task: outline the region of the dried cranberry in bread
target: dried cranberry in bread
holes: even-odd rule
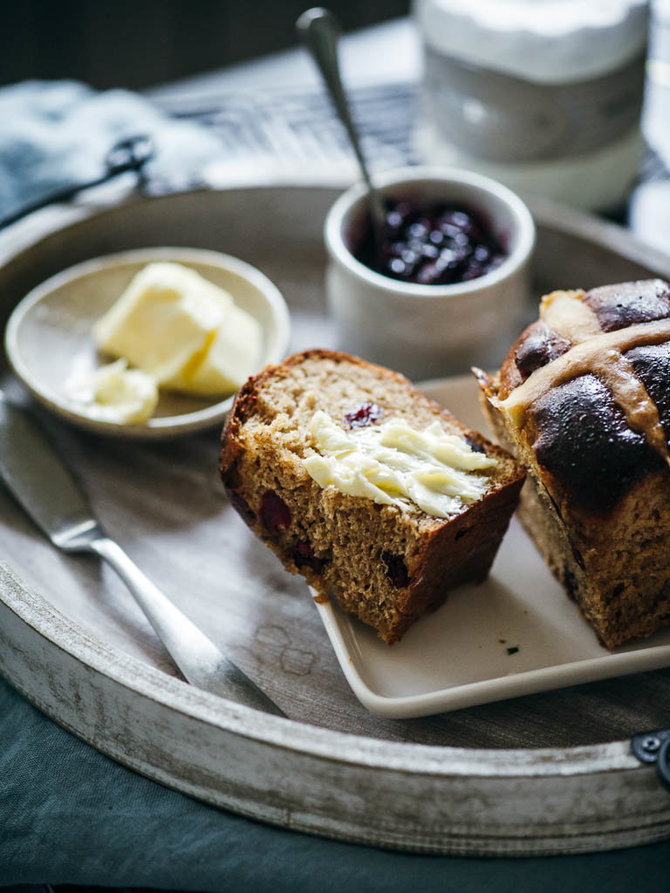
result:
[[[574,598],[602,641],[609,649],[635,637],[647,636],[670,621],[670,287],[664,281],[652,280],[605,286],[588,291],[557,291],[541,299],[540,318],[526,329],[512,347],[495,379],[476,369],[491,421],[500,442],[509,448],[527,468],[530,480],[522,495],[520,517],[556,577]]]
[[[249,526],[275,551],[288,571],[302,574],[323,599],[334,595],[344,609],[374,627],[389,645],[398,640],[417,618],[443,603],[448,589],[467,581],[484,581],[518,499],[524,472],[505,451],[491,444],[416,391],[403,376],[342,353],[314,350],[293,356],[251,378],[239,392],[223,432],[220,471],[232,503]],[[461,471],[443,466],[418,477],[433,486],[435,481],[456,480],[454,487],[471,491],[462,498],[440,492],[438,497],[408,472],[402,481],[412,481],[413,499],[405,497],[384,479],[394,462],[411,465],[414,454],[380,444],[395,437],[420,444],[442,442],[437,449],[458,454]],[[428,513],[413,500],[414,496],[433,512],[432,501],[437,498],[443,517]],[[344,478],[335,485],[322,477],[329,468]],[[369,488],[374,497],[342,491],[358,487]],[[363,465],[369,477],[357,476]]]

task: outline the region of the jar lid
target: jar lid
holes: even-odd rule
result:
[[[428,46],[440,53],[473,64],[540,83],[568,83],[602,75],[634,58],[644,48],[648,26],[648,0],[509,0],[417,0],[415,10],[420,30]]]

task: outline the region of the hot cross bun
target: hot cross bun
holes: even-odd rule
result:
[[[577,603],[603,643],[610,649],[632,638],[649,635],[670,621],[670,286],[659,279],[610,285],[592,290],[556,291],[542,298],[539,319],[530,325],[512,346],[498,374],[492,378],[480,370],[475,370],[483,395],[485,409],[501,443],[511,449],[529,471],[529,481],[521,498],[520,517],[551,569]]]

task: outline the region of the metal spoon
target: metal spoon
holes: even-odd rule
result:
[[[125,172],[135,171],[142,182],[145,165],[153,158],[155,151],[150,137],[142,135],[122,139],[114,144],[105,157],[105,169],[102,175],[90,181],[64,187],[53,192],[22,207],[17,211],[0,220],[0,229],[8,226],[36,211],[51,204],[69,201],[82,191],[104,183]]]
[[[325,8],[310,8],[297,19],[296,26],[299,35],[310,52],[323,78],[331,99],[348,135],[368,190],[368,203],[373,230],[377,244],[381,244],[386,218],[383,199],[372,181],[365,157],[362,151],[358,134],[352,119],[349,106],[341,81],[337,52],[337,46],[341,28],[334,14]]]

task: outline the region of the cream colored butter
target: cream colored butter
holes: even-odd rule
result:
[[[254,318],[233,304],[227,310],[225,320],[210,337],[202,351],[198,354],[177,374],[164,382],[164,387],[205,396],[229,393],[237,390],[247,377],[256,370],[262,347],[260,326]]]
[[[135,276],[116,303],[94,327],[94,340],[102,351],[128,360],[131,364],[153,376],[160,386],[207,396],[221,395],[235,391],[255,369],[261,349],[261,329],[257,321],[235,304],[232,296],[191,269],[176,263],[159,262],[148,265]]]
[[[375,503],[393,505],[406,510],[412,502],[430,516],[447,517],[461,510],[464,504],[475,502],[485,493],[489,483],[486,477],[472,473],[492,469],[497,461],[473,450],[462,437],[446,433],[437,420],[421,431],[413,428],[403,419],[393,418],[380,425],[370,425],[347,432],[340,427],[324,411],[317,411],[311,420],[310,431],[315,452],[303,460],[304,466],[311,477],[322,487],[332,486],[347,495],[371,498]]]
[[[158,391],[156,383],[152,377],[139,370],[129,370],[125,358],[95,370],[91,375],[77,380],[70,388],[71,396],[78,403],[77,410],[94,419],[121,424],[136,424],[143,423],[153,415],[158,401]]]

